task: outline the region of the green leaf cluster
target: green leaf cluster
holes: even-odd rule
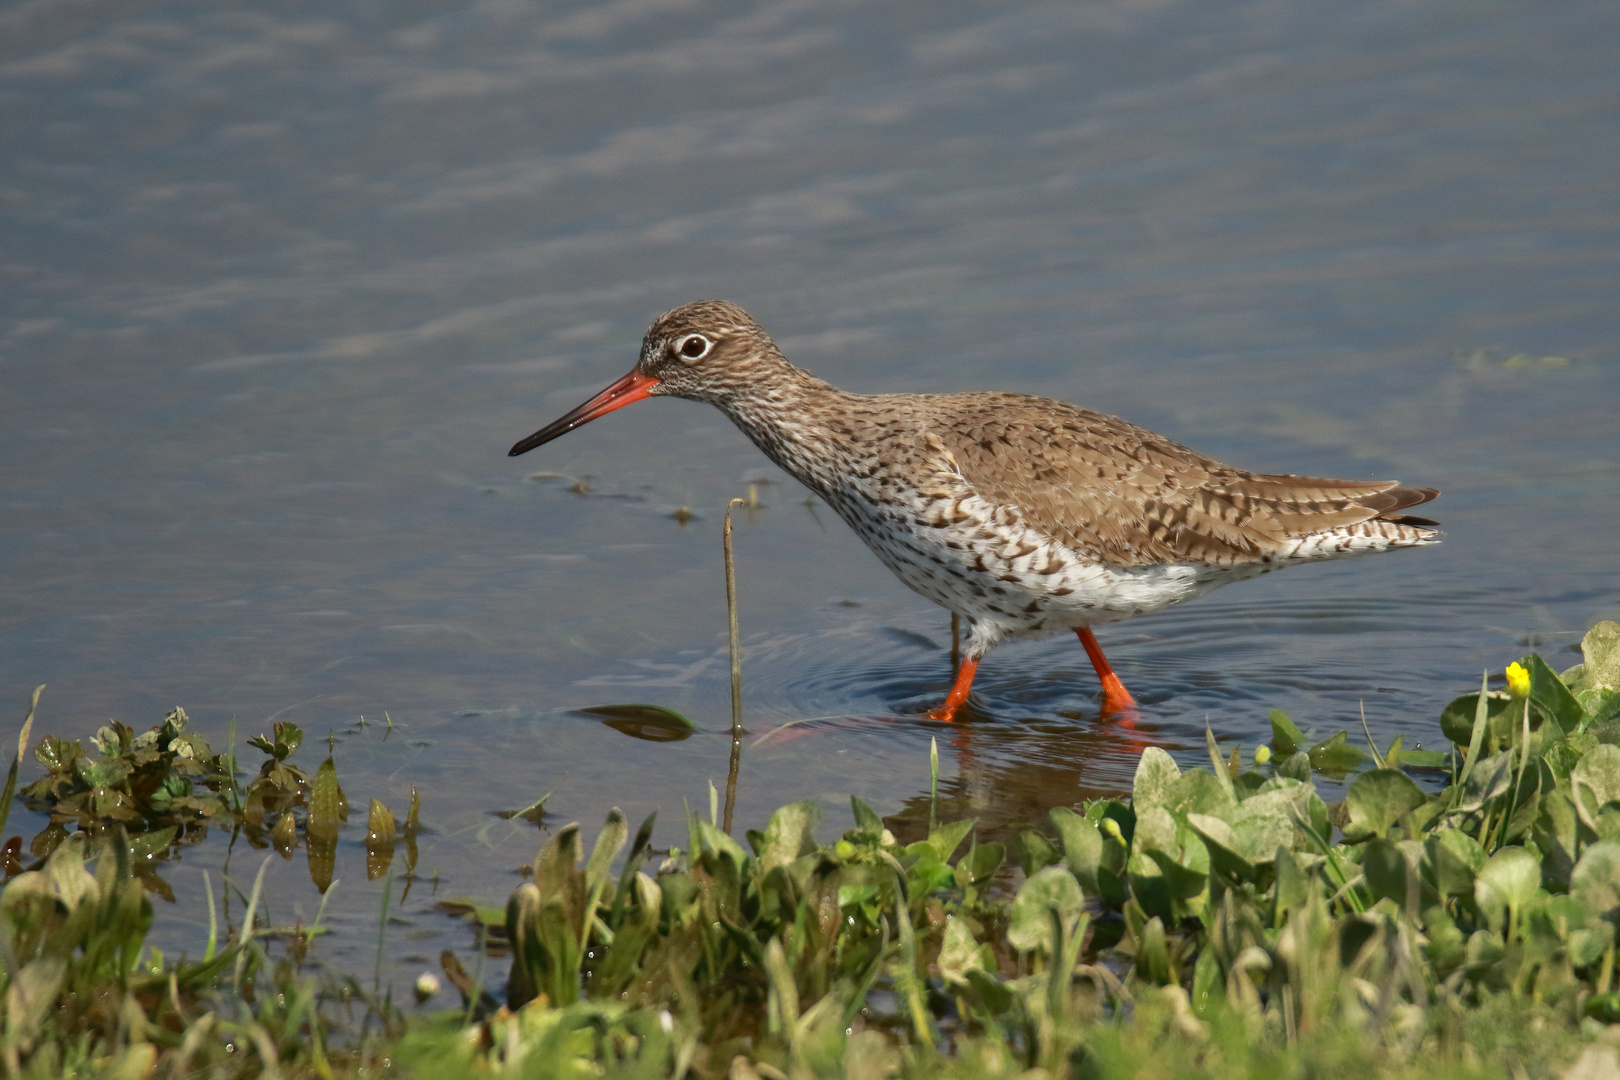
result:
[[[875,985],[897,996],[914,1037],[926,1043],[934,1037],[927,968],[937,958],[950,920],[986,913],[985,889],[1006,858],[1002,845],[973,843],[971,821],[938,826],[922,841],[900,846],[871,809],[857,799],[852,802],[857,826],[832,845],[818,845],[811,834],[818,813],[812,803],[798,803],[778,809],[763,831],[749,830],[746,847],[695,814],[687,822],[687,847],[673,849],[653,876],[644,871],[654,820],[642,823],[616,876],[610,871],[630,837],[622,814],[614,810],[583,867],[578,825],[563,827],[535,858],[532,881],[520,886],[508,903],[505,927],[514,957],[506,992],[508,1008],[567,1006],[582,1000],[620,1002],[671,1010],[685,1028],[703,1030],[707,1055],[766,1039],[803,1048],[842,1033],[862,1011]],[[957,956],[957,966],[966,973],[974,964]]]
[[[30,843],[30,852],[38,859],[48,858],[69,835],[68,826],[97,835],[116,825],[122,829],[142,870],[177,843],[196,843],[204,837],[208,822],[231,819],[234,806],[233,766],[228,755],[215,755],[202,735],[188,730],[189,718],[177,707],[161,723],[142,733],[116,721],[100,729],[88,749],[79,741],[45,736],[33,754],[46,773],[18,793],[30,809],[48,814],[51,822]]]
[[[49,823],[27,846],[37,869],[70,835],[70,827],[96,838],[115,826],[123,830],[145,885],[172,902],[174,895],[155,866],[183,845],[200,844],[212,825],[242,834],[254,849],[272,848],[288,859],[302,843],[308,853],[312,881],[323,893],[333,881],[339,831],[351,809],[330,756],[311,775],[291,759],[303,743],[304,733],[295,723],[276,722],[270,734],[249,738],[248,745],[265,753],[257,774],[241,788],[234,754],[215,754],[204,737],[190,729],[186,712],[176,708],[159,724],[141,733],[117,721],[101,728],[87,749],[81,741],[48,736],[34,749],[34,758],[47,772],[18,793],[30,809],[49,814]],[[417,856],[419,799],[414,791],[406,820],[401,827],[384,804],[371,800],[365,841],[368,880],[386,875],[400,838],[404,841],[406,874],[414,872]],[[13,837],[2,851],[8,875],[23,870],[21,838]],[[6,790],[14,791],[18,762],[14,762]]]

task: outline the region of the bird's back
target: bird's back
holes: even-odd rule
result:
[[[857,400],[865,406],[848,414],[864,430],[868,473],[902,472],[893,479],[927,493],[948,494],[953,472],[974,493],[993,506],[1015,508],[1026,524],[1092,561],[1121,568],[1184,562],[1222,568],[1422,544],[1435,538],[1432,522],[1404,512],[1437,496],[1435,489],[1402,487],[1394,480],[1350,480],[1254,473],[1226,465],[1116,417],[1053,400],[1023,395],[986,392],[949,395],[881,395]]]

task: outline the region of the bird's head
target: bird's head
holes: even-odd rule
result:
[[[516,457],[611,411],[650,396],[673,396],[721,404],[766,380],[772,372],[788,365],[764,330],[742,309],[725,301],[707,300],[684,305],[656,318],[644,337],[639,358],[632,371],[580,406],[514,445],[508,453]]]

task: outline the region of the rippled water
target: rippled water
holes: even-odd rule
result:
[[[729,740],[719,516],[726,500],[765,480],[736,527],[749,729],[738,792],[740,823],[799,796],[827,804],[826,834],[843,827],[851,792],[896,815],[926,804],[928,739],[941,736],[943,799],[998,831],[1038,822],[1049,806],[1124,787],[1146,741],[1199,761],[1205,728],[1253,746],[1272,706],[1325,733],[1367,717],[1376,737],[1437,745],[1440,705],[1531,641],[1561,664],[1589,622],[1617,614],[1620,88],[1613,65],[1620,9],[1605,0],[1559,4],[1140,0],[1080,4],[607,2],[303,6],[29,1],[0,10],[0,672],[13,703],[47,682],[37,730],[86,735],[110,717],[143,727],[181,703],[218,744],[288,718],[304,726],[311,769],[330,730],[350,800],[423,798],[422,872],[389,930],[396,978],[470,938],[431,906],[435,895],[501,900],[542,836],[531,823],[494,817],[551,791],[549,824],[660,810],[664,837],[725,778]],[[1145,709],[1138,729],[1096,723],[1095,680],[1072,638],[1000,649],[981,670],[972,722],[948,729],[919,719],[948,684],[949,617],[901,588],[831,513],[771,467],[714,409],[673,400],[639,405],[513,462],[505,448],[627,370],[652,315],[704,295],[748,306],[795,360],[851,390],[1021,389],[1117,413],[1254,470],[1391,477],[1441,488],[1442,547],[1267,577],[1103,632],[1102,642]],[[365,885],[358,823],[345,831],[325,956],[356,970],[370,963],[380,883]],[[680,709],[706,730],[679,743],[637,742],[571,709],[629,700]],[[160,911],[160,940],[200,949],[200,871],[224,860],[213,843],[164,870],[183,903]],[[312,916],[318,899],[301,862],[272,861],[271,917]],[[249,881],[260,855],[237,849],[231,874]]]

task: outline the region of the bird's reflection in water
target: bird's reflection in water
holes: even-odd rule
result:
[[[1049,830],[1047,815],[1054,806],[1077,807],[1089,800],[1128,794],[1142,749],[1156,744],[1174,752],[1179,746],[1166,744],[1148,718],[1126,721],[1110,716],[1074,716],[1071,723],[1046,719],[1007,723],[976,723],[966,714],[952,724],[938,725],[941,763],[935,819],[944,823],[973,817],[978,822],[975,831],[981,841],[995,840],[1011,846],[1024,829]],[[929,827],[931,799],[927,788],[907,798],[899,811],[885,819],[885,824],[903,844],[925,838]]]

